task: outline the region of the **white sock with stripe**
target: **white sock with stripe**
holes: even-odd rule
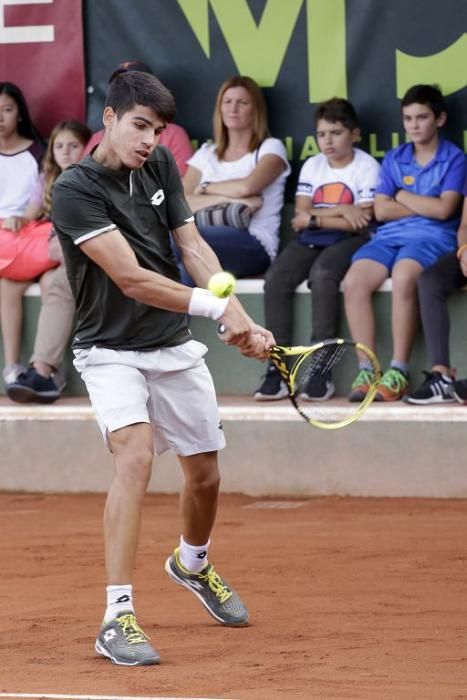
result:
[[[134,612],[132,593],[132,587],[131,583],[126,585],[110,585],[106,587],[107,595],[107,606],[104,617],[104,622],[107,623],[117,617],[119,613],[126,611]]]
[[[186,543],[182,535],[180,539],[180,546],[179,555],[181,563],[187,571],[198,573],[207,565],[208,561],[207,557],[210,539],[207,544],[199,546],[193,545]]]

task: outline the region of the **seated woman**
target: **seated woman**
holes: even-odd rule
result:
[[[188,169],[183,178],[185,193],[193,212],[227,202],[247,204],[253,214],[246,228],[244,223],[238,228],[228,223],[198,226],[200,233],[216,253],[223,268],[239,278],[264,273],[276,255],[279,244],[280,213],[283,206],[285,183],[290,170],[285,147],[279,139],[270,137],[267,122],[267,113],[265,99],[257,83],[249,77],[237,76],[224,81],[217,96],[213,119],[214,144],[205,143],[188,161]],[[191,285],[191,278],[181,265],[182,282]]]
[[[31,229],[30,235],[37,238],[39,232],[31,226],[31,222],[47,222],[40,235],[44,243],[44,262],[42,273],[30,279],[20,271],[35,268],[35,261],[27,258],[38,250],[24,248],[14,260],[12,264],[0,272],[0,318],[3,342],[5,365],[3,376],[7,391],[27,370],[19,364],[21,341],[22,311],[22,298],[25,290],[38,276],[41,289],[42,304],[47,305],[48,299],[56,285],[54,268],[61,264],[61,249],[51,237],[52,225],[50,221],[51,192],[54,182],[63,170],[80,160],[85,146],[91,134],[90,128],[76,120],[66,120],[56,125],[51,133],[43,165],[43,169],[29,202],[22,214],[3,220],[3,228],[15,231],[19,237],[28,225]],[[60,300],[53,305],[53,317],[48,325],[47,336],[51,336],[56,332],[68,334],[73,320],[74,304],[70,294],[65,294],[63,289],[68,287],[66,282],[61,285]],[[58,276],[66,278],[65,270],[61,268]],[[50,337],[49,343],[55,341]]]

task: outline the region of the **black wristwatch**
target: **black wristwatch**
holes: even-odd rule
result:
[[[207,187],[208,187],[210,183],[207,181],[205,181],[200,184],[200,193],[202,194],[206,194]]]

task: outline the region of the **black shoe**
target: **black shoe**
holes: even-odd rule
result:
[[[467,379],[461,379],[453,382],[453,387],[452,392],[454,397],[459,403],[463,404],[467,404]]]
[[[312,372],[306,386],[305,391],[300,393],[299,397],[306,401],[325,401],[331,398],[335,392],[335,386],[332,380],[332,374],[329,372],[325,374],[315,374]]]
[[[450,403],[455,402],[455,397],[453,394],[453,381],[438,371],[430,372],[424,371],[425,379],[421,385],[414,391],[407,395],[404,399],[407,403],[419,405],[437,403]],[[466,387],[466,400],[467,398],[467,385]]]
[[[254,399],[258,401],[267,401],[283,399],[288,396],[288,389],[278,370],[274,365],[270,364],[262,384],[254,395]]]
[[[35,402],[40,403],[52,403],[58,399],[64,386],[64,382],[59,388],[51,376],[47,378],[39,374],[34,367],[30,367],[25,373],[20,374],[16,381],[6,387],[6,393],[11,400],[21,403]]]

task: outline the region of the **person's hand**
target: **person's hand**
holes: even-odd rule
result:
[[[239,201],[247,205],[251,209],[253,213],[260,209],[262,207],[263,201],[262,197],[258,195],[252,195],[252,196],[241,198]]]
[[[27,221],[23,217],[17,216],[10,216],[3,220],[1,228],[5,230],[9,230],[13,232],[18,232],[21,228]]]
[[[364,208],[357,205],[339,205],[339,212],[351,226],[355,230],[359,230],[365,228],[371,220],[372,217],[370,209]]]
[[[239,347],[240,352],[247,357],[252,357],[261,361],[266,361],[269,357],[269,350],[276,344],[274,337],[271,332],[256,324],[253,324],[250,336],[245,344]]]
[[[310,213],[305,211],[296,211],[295,215],[291,220],[291,225],[294,231],[297,232],[307,229],[309,225],[310,221]]]
[[[256,324],[251,320],[235,297],[232,297],[223,315],[218,321],[224,332],[219,334],[219,338],[227,345],[235,345],[243,355],[250,357],[254,357],[260,360],[265,360],[268,356],[268,351],[275,343],[273,335],[267,330]]]

